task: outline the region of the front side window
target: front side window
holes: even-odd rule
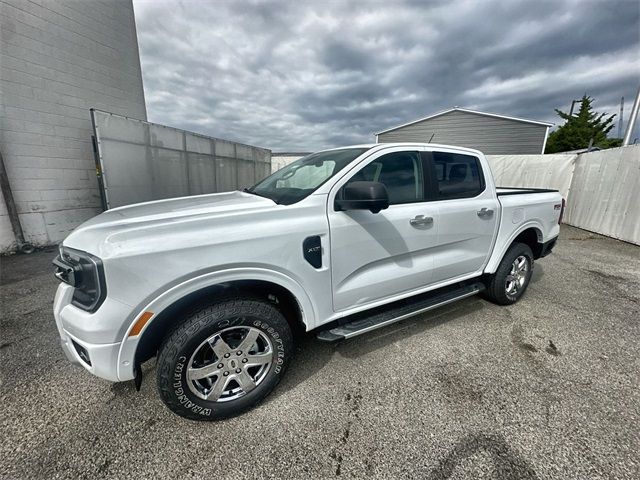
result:
[[[436,152],[432,152],[433,163],[438,191],[438,199],[467,198],[476,196],[484,190],[484,183],[479,161],[476,157],[468,155],[445,152]]]
[[[244,191],[268,198],[279,204],[288,205],[298,202],[309,195],[359,156],[367,150],[367,148],[348,148],[315,153],[302,158],[286,166],[260,182],[253,187]]]
[[[417,202],[424,200],[424,187],[421,158],[417,152],[394,152],[382,156],[372,161],[355,174],[349,181],[373,181],[383,183],[387,190],[390,205]]]

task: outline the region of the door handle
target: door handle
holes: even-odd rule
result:
[[[489,218],[494,215],[494,210],[490,209],[488,209],[485,207],[478,211],[477,210],[477,215],[482,218]]]
[[[426,217],[423,215],[417,215],[417,216],[409,220],[410,225],[415,226],[413,227],[421,226],[425,226],[433,224],[433,218],[431,217]]]

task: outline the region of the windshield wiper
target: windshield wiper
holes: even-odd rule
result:
[[[277,202],[270,197],[266,195],[258,193],[253,190],[249,188],[243,188],[243,192],[255,195],[261,197],[266,198],[273,201],[277,204],[279,203]]]

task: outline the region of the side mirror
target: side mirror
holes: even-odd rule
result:
[[[389,200],[386,188],[383,183],[367,181],[355,181],[347,184],[339,191],[335,201],[336,210],[369,210],[373,213],[378,213],[389,206]]]

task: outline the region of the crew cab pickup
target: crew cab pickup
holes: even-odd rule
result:
[[[246,190],[155,201],[111,209],[84,223],[64,240],[55,263],[60,284],[54,301],[54,315],[67,358],[100,377],[114,382],[133,380],[140,386],[142,363],[157,355],[156,377],[160,397],[171,410],[187,418],[212,420],[235,415],[257,404],[273,389],[293,359],[293,342],[299,332],[315,330],[320,341],[341,341],[477,293],[498,304],[514,304],[527,288],[535,260],[550,253],[558,237],[564,202],[557,190],[496,188],[486,159],[480,151],[436,144],[405,143],[361,145],[323,151],[303,157]]]

